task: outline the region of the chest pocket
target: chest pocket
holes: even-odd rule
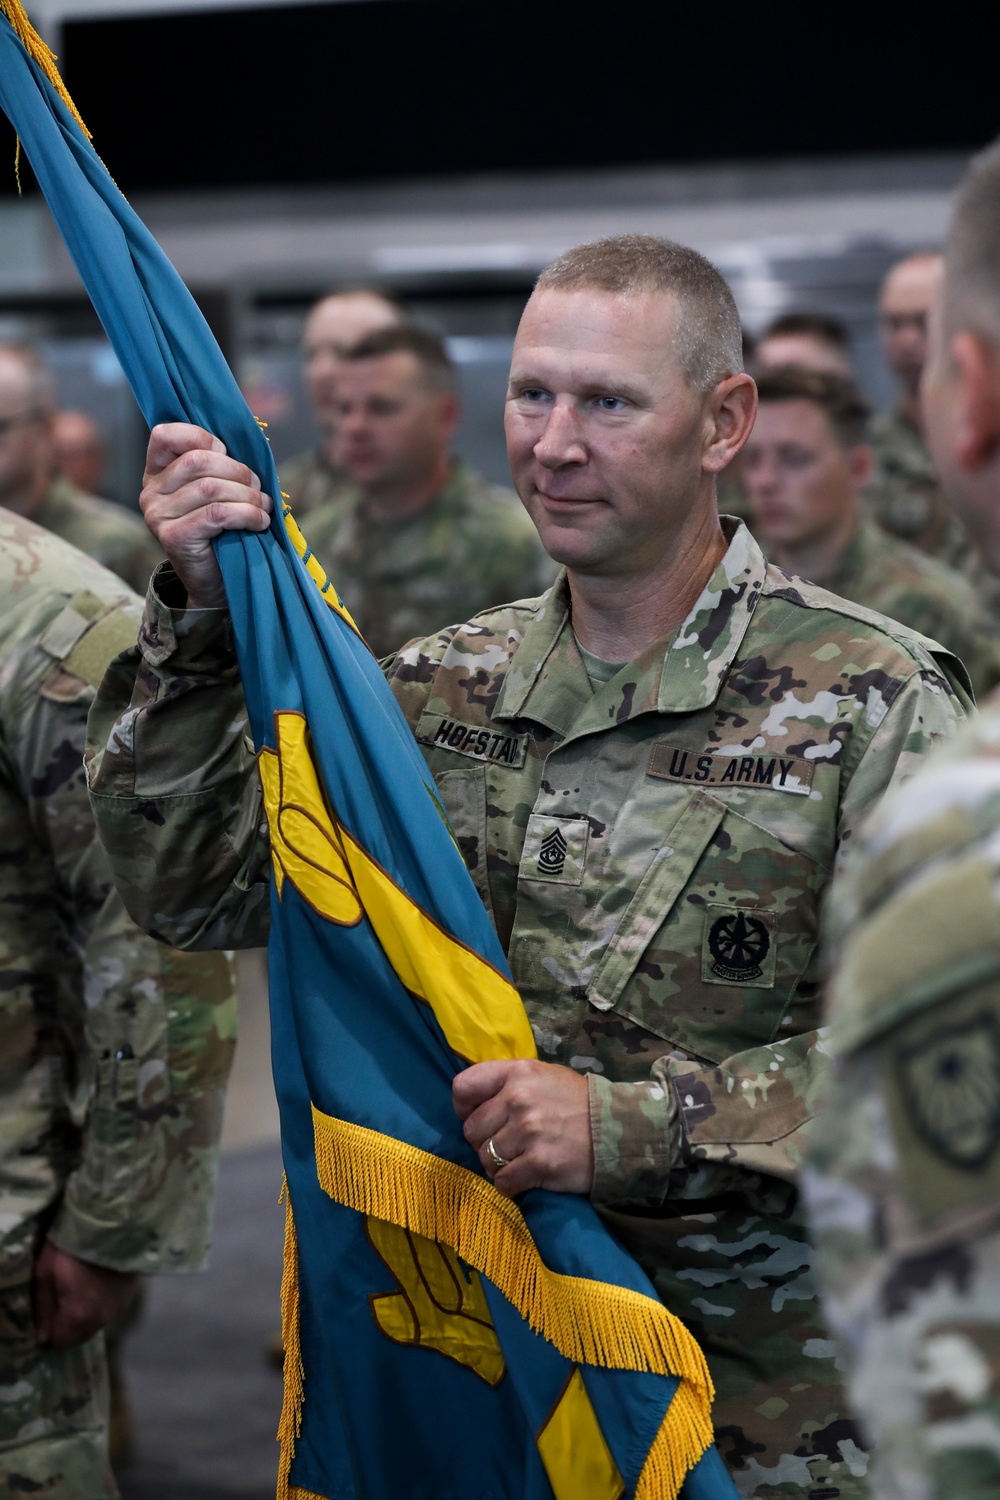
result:
[[[486,766],[481,764],[471,764],[466,767],[437,774],[435,778],[439,796],[446,813],[457,844],[487,910],[491,910],[487,864],[486,821]]]
[[[816,953],[819,901],[829,873],[805,852],[791,848],[765,828],[730,809],[722,800],[702,791],[691,798],[640,881],[598,963],[588,990],[588,1000],[597,1010],[612,1010],[695,1056],[713,1062],[814,1025],[812,992],[798,993]]]

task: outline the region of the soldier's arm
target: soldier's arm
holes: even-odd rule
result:
[[[84,1135],[80,1156],[48,1234],[60,1248],[81,1260],[126,1273],[196,1269],[206,1258],[224,1089],[235,1037],[235,1000],[230,966],[222,954],[191,958],[171,953],[138,932],[121,905],[93,829],[83,768],[87,708],[105,661],[133,635],[138,614],[134,603],[120,603],[86,617],[99,601],[86,595],[65,605],[5,675],[2,708],[6,768],[19,788],[35,841],[51,865],[51,931],[54,952],[63,947],[63,1000],[77,1074],[69,1104]]]
[[[672,1192],[672,1174],[698,1171],[701,1196],[732,1190],[748,1172],[794,1183],[801,1162],[807,1124],[822,1107],[828,1060],[822,1032],[811,1031],[734,1055],[717,1065],[702,1065],[668,1054],[653,1065],[649,1079],[638,1083],[612,1082],[595,1075],[588,1076],[595,1168],[593,1197],[600,1202],[662,1204]],[[954,736],[962,717],[962,701],[928,660],[925,669],[913,675],[888,706],[873,698],[870,717],[841,805],[840,848],[847,851],[859,823],[890,787],[912,773],[934,744]]]
[[[133,919],[145,931],[179,949],[243,948],[266,945],[269,923],[269,847],[259,783],[228,613],[222,608],[188,609],[184,590],[168,565],[158,571],[150,585],[137,643],[108,668],[90,714],[88,768],[92,805],[114,878]]]
[[[950,755],[884,807],[848,873],[835,886],[831,922],[842,958],[831,985],[831,1048],[835,1056],[827,1107],[838,1128],[816,1129],[809,1139],[804,1185],[820,1261],[827,1312],[845,1350],[856,1409],[865,1413],[883,1475],[903,1478],[930,1500],[973,1500],[1000,1492],[1000,985],[1000,851],[1000,765],[996,753],[998,722],[994,714],[975,729],[978,751],[963,763]]]

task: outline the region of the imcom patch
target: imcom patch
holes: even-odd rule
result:
[[[773,911],[719,904],[706,906],[702,956],[702,978],[705,982],[723,984],[745,984],[763,988],[773,988],[775,975],[776,939],[776,917]]]
[[[985,1164],[1000,1141],[1000,1028],[994,1015],[986,1011],[960,1025],[941,1027],[918,1042],[899,1047],[897,1066],[902,1096],[913,1128],[930,1149],[954,1167],[974,1172]]]

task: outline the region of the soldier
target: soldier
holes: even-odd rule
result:
[[[397,326],[374,332],[344,354],[338,381],[336,454],[356,493],[314,512],[306,527],[309,543],[332,578],[371,649],[380,658],[447,622],[462,620],[490,604],[544,591],[555,572],[515,494],[481,479],[449,454],[459,412],[454,370],[440,337],[420,327]]]
[[[35,350],[27,346],[0,345],[0,506],[35,521],[114,572],[140,594],[144,594],[152,571],[163,558],[139,518],[117,505],[79,489],[57,470],[53,436],[57,397],[53,378]]]
[[[345,351],[370,332],[405,322],[405,312],[391,299],[376,291],[359,290],[326,296],[313,306],[306,320],[303,336],[303,378],[321,436],[318,447],[279,464],[281,485],[298,518],[351,492],[352,487],[334,452],[336,428],[335,388]]]
[[[484,1063],[461,1072],[453,1093],[466,1133],[502,1193],[538,1187],[586,1193],[703,1345],[717,1389],[716,1440],[743,1496],[863,1496],[866,1457],[844,1399],[835,1351],[820,1312],[796,1184],[800,1143],[825,1073],[817,1041],[819,907],[838,852],[872,804],[962,718],[959,664],[917,635],[769,567],[746,528],[717,518],[714,481],[747,439],[756,406],[754,382],[742,371],[739,318],[728,286],[695,251],[638,234],[570,250],[542,274],[517,331],[506,410],[508,448],[517,489],[549,553],[565,567],[544,597],[499,607],[412,644],[384,665],[391,686],[433,773],[457,839],[509,957],[543,1060]],[[153,432],[142,506],[175,568],[158,574],[136,649],[110,668],[92,717],[91,795],[118,881],[136,919],[191,947],[262,942],[267,927],[269,852],[220,575],[210,539],[226,528],[265,529],[273,512],[254,475],[200,429],[173,424]]]
[[[895,409],[878,415],[871,429],[876,465],[866,497],[871,515],[884,530],[959,568],[966,562],[970,549],[967,534],[954,517],[943,494],[925,436],[919,402],[920,380],[926,357],[928,316],[940,283],[941,257],[935,253],[923,253],[907,257],[892,268],[880,288],[879,320],[884,354],[900,385],[900,399]]]
[[[836,594],[899,621],[943,645],[966,664],[978,695],[1000,682],[1000,656],[992,628],[971,585],[957,573],[910,546],[884,534],[861,511],[861,495],[872,469],[872,453],[867,441],[868,406],[854,385],[836,376],[788,366],[764,371],[757,380],[760,411],[741,460],[749,499],[750,524],[770,559],[787,571],[816,583]]]
[[[838,961],[831,988],[831,1043],[838,1062],[827,1115],[837,1125],[813,1137],[808,1183],[831,1315],[845,1342],[856,1401],[878,1449],[876,1495],[891,1500],[971,1500],[1000,1493],[1000,897],[997,877],[1000,822],[1000,701],[994,697],[969,731],[880,810],[835,892],[829,948]],[[996,146],[975,162],[960,189],[945,258],[943,302],[933,317],[923,405],[932,449],[952,502],[988,560],[1000,567],[1000,151]]]
[[[855,374],[850,355],[849,335],[841,320],[829,315],[810,313],[789,313],[774,319],[762,333],[755,350],[753,364],[756,372],[776,367],[791,366],[824,372],[847,379],[853,379]]]
[[[0,972],[4,1125],[0,1170],[0,1495],[43,1494],[53,1500],[100,1500],[117,1494],[107,1455],[107,1381],[101,1328],[125,1310],[141,1275],[197,1270],[206,1260],[224,1087],[233,1047],[235,1016],[231,976],[223,954],[175,954],[139,933],[123,910],[94,834],[82,764],[87,710],[107,661],[132,640],[140,607],[123,583],[68,545],[8,510],[0,513],[0,838]]]
[[[78,489],[94,494],[99,492],[107,460],[103,436],[96,422],[85,412],[73,410],[59,410],[53,420],[52,437],[55,461],[60,472]]]

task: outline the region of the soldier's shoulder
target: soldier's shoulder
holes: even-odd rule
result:
[[[502,533],[537,536],[535,529],[516,492],[512,489],[488,480],[473,471],[465,470],[462,476],[461,489],[463,508],[474,525]]]
[[[991,696],[976,717],[876,809],[834,890],[829,915],[829,942],[845,954],[834,982],[835,1041],[838,1050],[851,1050],[941,1002],[951,1003],[964,991],[1000,981],[1000,695]]]
[[[504,673],[530,625],[545,616],[554,589],[548,589],[542,595],[515,600],[478,613],[465,622],[449,625],[432,635],[409,642],[393,658],[390,675],[394,680],[430,680],[437,671],[473,662],[491,672]]]
[[[898,587],[913,587],[974,615],[980,607],[975,589],[970,580],[944,562],[899,539],[886,534],[879,538],[879,564],[887,583]]]
[[[100,536],[118,538],[144,546],[155,546],[149,532],[140,516],[119,504],[66,484],[62,492],[65,508],[78,522],[80,526]]]
[[[846,634],[854,659],[862,654],[881,665],[882,670],[908,677],[919,671],[940,674],[942,656],[954,661],[936,642],[886,615],[844,598],[768,563],[760,601],[754,618],[756,624],[782,630],[800,640],[816,639],[827,643],[828,657],[832,657],[839,639]],[[781,606],[791,607],[792,614],[782,614]]]

